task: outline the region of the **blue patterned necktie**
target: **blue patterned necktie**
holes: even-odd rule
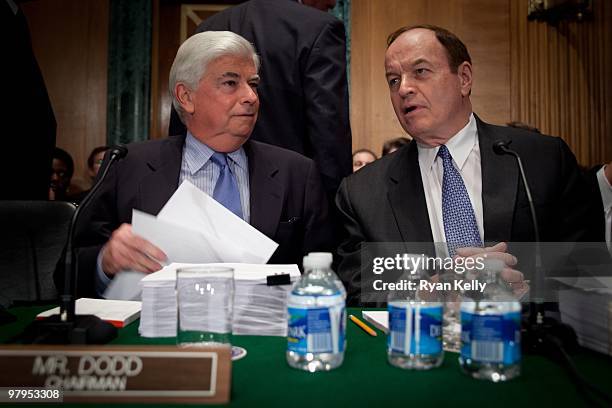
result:
[[[240,199],[240,194],[238,189],[236,180],[228,165],[226,155],[222,153],[216,152],[212,155],[211,159],[220,169],[220,173],[214,189],[213,196],[214,199],[236,215],[242,219],[242,211]]]
[[[443,221],[446,240],[450,256],[454,256],[457,248],[466,247],[482,247],[482,243],[479,232],[474,211],[466,188],[462,178],[460,174],[454,166],[452,160],[452,156],[445,145],[441,145],[437,154],[442,159],[443,163],[442,204]]]

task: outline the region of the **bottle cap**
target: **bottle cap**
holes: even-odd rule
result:
[[[307,255],[314,258],[320,258],[326,260],[329,264],[329,266],[331,266],[333,262],[333,257],[332,253],[328,252],[311,252]]]
[[[312,253],[303,258],[303,263],[304,271],[315,268],[319,269],[324,268],[328,268],[331,266],[331,262],[328,261],[327,257],[317,256],[312,256]]]

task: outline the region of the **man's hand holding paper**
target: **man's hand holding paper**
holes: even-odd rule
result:
[[[103,247],[101,263],[103,272],[110,276],[124,270],[131,270],[140,272],[149,273],[162,269],[162,263],[166,261],[166,254],[160,249],[147,240],[133,233],[132,225],[124,223],[118,229],[113,232],[111,237],[107,244]]]
[[[265,264],[279,245],[257,230],[186,180],[181,185],[156,217],[134,210],[133,215],[134,232],[161,248],[167,256],[168,262],[194,263],[235,262]]]

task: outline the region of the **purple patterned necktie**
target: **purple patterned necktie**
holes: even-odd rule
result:
[[[443,160],[442,208],[444,229],[448,248],[450,256],[454,256],[457,248],[466,247],[483,247],[479,232],[474,211],[466,188],[462,178],[460,174],[454,166],[452,160],[452,156],[445,145],[441,145],[437,154]]]

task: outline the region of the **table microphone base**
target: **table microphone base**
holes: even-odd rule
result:
[[[542,323],[529,322],[524,327],[522,335],[522,350],[528,354],[535,354],[544,355],[558,360],[558,347],[560,344],[567,353],[574,353],[578,348],[577,338],[574,330],[569,326],[549,317],[545,317]]]
[[[71,322],[61,321],[58,314],[41,320],[37,320],[28,325],[20,337],[20,342],[28,344],[105,344],[117,337],[117,328],[93,315],[76,315],[74,321]]]

